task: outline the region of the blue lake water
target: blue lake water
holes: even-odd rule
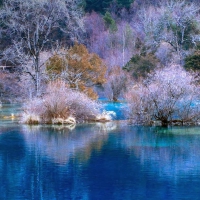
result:
[[[103,106],[103,110],[110,111],[114,111],[116,115],[114,116],[113,117],[114,120],[122,120],[127,119],[128,115],[127,114],[127,110],[128,108],[127,103],[123,102],[124,101],[120,102],[112,102],[108,101],[105,99],[100,99],[100,104],[101,102]]]
[[[17,121],[10,121],[6,118],[2,118],[0,126],[0,199],[4,200],[22,200],[26,199],[43,200],[63,200],[67,199],[102,200],[150,199],[154,200],[175,199],[200,199],[200,127],[175,127],[171,128],[151,127],[137,127],[116,122],[82,125],[77,125],[76,127],[52,126],[29,126],[15,123]]]

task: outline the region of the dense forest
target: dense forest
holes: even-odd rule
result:
[[[150,123],[151,116],[144,114],[149,109],[148,113],[152,112],[155,118],[167,123],[174,113],[177,108],[173,107],[179,100],[188,99],[186,107],[190,109],[189,103],[198,97],[199,72],[200,68],[200,2],[196,0],[171,0],[167,1],[153,0],[60,0],[56,1],[42,0],[4,0],[0,2],[1,7],[0,14],[0,59],[1,65],[0,78],[0,97],[2,102],[22,102],[28,99],[39,98],[46,98],[50,91],[55,91],[55,87],[60,88],[68,87],[66,92],[76,96],[73,92],[78,92],[84,95],[85,102],[104,96],[112,101],[117,101],[121,98],[125,98],[129,101],[135,103],[134,107],[143,107],[137,114],[140,122]],[[158,73],[160,77],[163,72],[167,78],[174,75],[173,84],[168,84],[170,78],[162,82],[159,78],[155,78]],[[151,95],[155,96],[160,92],[169,97],[168,99],[162,99],[162,104],[154,98],[150,98]],[[178,77],[181,73],[189,87],[182,88],[182,80]],[[165,86],[165,91],[158,91],[155,84]],[[155,108],[145,107],[154,101]],[[145,96],[148,92],[148,97],[139,96],[147,89]],[[194,94],[191,98],[187,97],[189,93]],[[172,106],[164,107],[163,102]],[[193,113],[192,118],[197,118],[197,114]],[[136,104],[138,95],[141,100]],[[183,122],[189,115],[182,117]],[[165,69],[171,69],[172,75]],[[149,93],[150,89],[155,91]],[[145,101],[141,101],[144,97]]]

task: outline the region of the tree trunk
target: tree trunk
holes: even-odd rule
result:
[[[169,125],[169,121],[167,119],[163,119],[162,121],[161,119],[161,123],[163,127],[167,127]]]
[[[39,89],[40,85],[39,76],[39,71],[36,71],[36,97],[40,96],[39,95]]]
[[[35,77],[36,75],[35,80],[36,92],[36,96],[37,98],[40,94],[39,95],[40,85],[40,76],[39,61],[39,55],[37,55],[35,61],[35,74],[36,72]]]
[[[118,100],[114,95],[113,100],[115,102],[119,101]]]

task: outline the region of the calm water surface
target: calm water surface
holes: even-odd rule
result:
[[[150,199],[154,200],[175,199],[200,199],[200,127],[192,127],[188,128],[176,127],[171,128],[141,127],[136,127],[114,123],[82,125],[76,127],[48,126],[28,126],[10,122],[1,119],[0,129],[0,199],[4,200],[22,200],[26,199],[43,200],[63,200],[67,199],[102,200]]]

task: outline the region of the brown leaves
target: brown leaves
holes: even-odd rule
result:
[[[87,49],[84,45],[76,43],[75,44],[75,45],[69,49],[69,50],[64,53],[64,56],[56,55],[49,59],[49,61],[47,64],[47,70],[49,74],[50,75],[54,74],[61,75],[65,72],[65,79],[69,84],[71,88],[78,89],[78,90],[83,92],[89,96],[90,98],[95,99],[99,96],[93,91],[92,86],[105,83],[106,79],[105,80],[105,75],[107,68],[103,62],[98,55],[91,53],[89,53]]]

